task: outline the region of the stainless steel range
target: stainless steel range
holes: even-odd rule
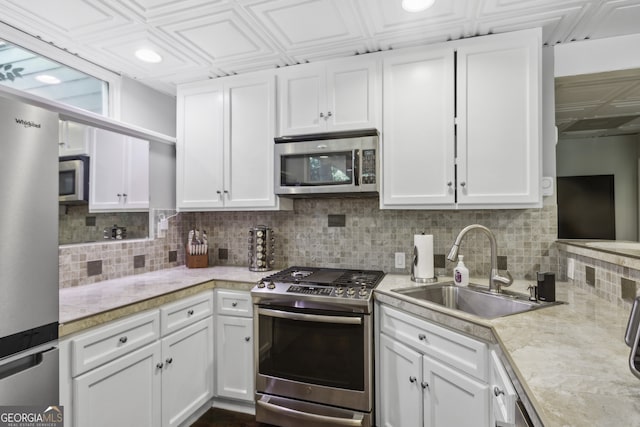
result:
[[[256,380],[256,421],[287,427],[296,427],[304,423],[305,427],[348,426],[373,426],[373,304],[372,291],[385,275],[382,271],[373,271],[296,267],[290,268],[264,278],[253,289]]]

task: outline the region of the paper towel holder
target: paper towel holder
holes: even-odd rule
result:
[[[435,276],[431,278],[419,278],[415,277],[415,267],[417,266],[418,260],[418,252],[416,247],[414,245],[413,258],[411,266],[411,279],[413,282],[420,283],[434,283],[438,281],[437,276]]]

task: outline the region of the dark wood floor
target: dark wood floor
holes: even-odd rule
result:
[[[247,414],[229,411],[217,408],[211,408],[190,427],[276,427],[266,424],[255,422],[255,416]]]

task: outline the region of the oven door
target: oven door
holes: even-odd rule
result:
[[[371,315],[278,307],[263,307],[255,305],[254,322],[256,330],[256,391],[261,393],[367,412],[372,410],[372,344]]]

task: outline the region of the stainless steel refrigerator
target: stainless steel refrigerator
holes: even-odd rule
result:
[[[0,405],[59,405],[58,380],[58,222],[58,115],[52,112],[7,98],[0,94]]]

